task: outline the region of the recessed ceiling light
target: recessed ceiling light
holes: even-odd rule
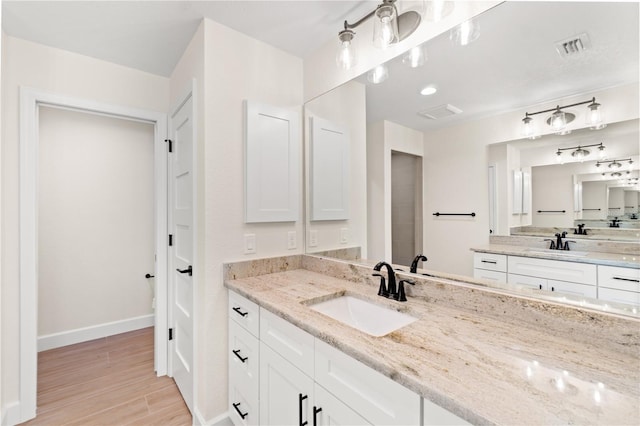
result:
[[[437,88],[433,86],[427,86],[420,91],[420,94],[426,96],[431,95],[437,92]]]

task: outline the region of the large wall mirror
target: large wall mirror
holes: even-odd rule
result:
[[[422,270],[434,275],[470,277],[474,274],[471,247],[489,244],[491,235],[545,232],[559,228],[571,229],[579,223],[588,222],[587,228],[607,228],[617,207],[622,209],[618,219],[632,221],[631,215],[638,212],[638,186],[608,175],[603,178],[595,157],[576,162],[556,163],[556,153],[559,148],[604,143],[609,158],[632,158],[632,165],[626,178],[638,177],[639,154],[638,93],[638,3],[579,2],[505,2],[474,18],[480,37],[467,45],[459,45],[448,31],[419,47],[426,56],[424,64],[414,68],[408,52],[384,64],[388,78],[376,84],[373,70],[305,104],[305,130],[316,116],[344,130],[349,139],[349,210],[347,220],[306,220],[306,252],[375,264],[378,260],[392,261],[407,271],[413,258],[422,253],[429,259],[418,264]],[[593,98],[603,105],[605,129],[589,130],[580,106],[571,109],[576,115],[570,135],[554,135],[542,115],[536,118],[542,137],[532,141],[520,136],[524,113]],[[519,214],[514,214],[512,169],[519,169],[528,185]],[[600,233],[600,238],[638,241],[639,234],[627,234]],[[558,52],[568,43],[581,51],[573,56]],[[537,210],[565,210],[563,215],[537,215]],[[306,134],[307,177],[309,173],[309,138]],[[307,179],[307,212],[311,192]]]

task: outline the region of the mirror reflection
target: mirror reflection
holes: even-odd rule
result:
[[[520,239],[538,250],[549,249],[546,240],[563,231],[569,240],[608,242],[608,247],[568,245],[576,253],[600,249],[600,255],[625,255],[625,267],[637,270],[639,233],[631,226],[638,211],[638,187],[601,175],[594,156],[558,164],[556,154],[559,149],[602,143],[607,146],[607,159],[633,158],[629,178],[638,177],[638,4],[622,3],[508,2],[498,6],[473,19],[480,32],[478,39],[462,47],[453,43],[449,31],[418,47],[426,59],[421,66],[411,67],[410,51],[385,64],[387,79],[376,84],[366,74],[305,104],[306,164],[310,165],[309,119],[323,119],[344,130],[349,144],[349,179],[343,183],[348,190],[348,220],[312,220],[307,216],[307,252],[374,264],[387,259],[407,271],[414,265],[418,273],[467,280],[476,274],[473,250]],[[561,132],[553,127],[552,113],[566,104],[561,111],[570,119]],[[527,140],[522,132],[523,118],[531,117],[536,140]],[[533,293],[523,285],[511,286],[505,274],[504,280],[492,284],[504,288]],[[589,124],[593,116],[592,99],[597,100],[602,126]],[[543,297],[558,297],[550,290],[534,293]],[[586,233],[573,234],[581,224]],[[620,203],[621,215],[611,215]],[[530,116],[531,111],[552,111]],[[613,220],[619,227],[608,227]],[[572,297],[569,290],[562,297]],[[307,196],[307,212],[311,202]]]

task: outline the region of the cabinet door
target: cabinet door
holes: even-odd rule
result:
[[[501,272],[507,272],[507,256],[498,254],[490,253],[485,253],[476,252],[474,255],[474,268],[485,270],[489,270]]]
[[[636,269],[598,265],[598,286],[601,288],[605,288],[621,290],[631,292],[640,292],[640,269]]]
[[[312,379],[275,352],[267,345],[260,343],[260,425],[311,425],[313,413],[312,409],[314,397],[313,392],[314,388]]]
[[[547,290],[547,280],[543,278],[531,277],[532,276],[521,275],[509,273],[507,276],[507,280],[509,284],[532,288],[540,290]]]
[[[631,304],[636,306],[640,306],[640,293],[608,288],[598,288],[598,299],[614,302],[627,304]]]
[[[482,279],[491,281],[495,281],[501,283],[507,283],[507,273],[503,272],[492,271],[474,268],[474,278],[478,279]]]
[[[423,399],[423,426],[470,426],[470,423],[447,410],[437,405],[426,399]]]
[[[315,400],[312,415],[312,425],[328,426],[339,425],[371,425],[366,420],[353,410],[335,397],[322,387],[316,384],[314,391]]]
[[[591,298],[597,298],[596,286],[592,285],[586,285],[574,283],[551,280],[548,280],[548,290],[561,293],[581,296]]]
[[[508,256],[508,265],[507,269],[509,273],[517,274],[554,280],[584,284],[596,285],[597,279],[596,265],[576,262],[551,260],[516,256]]]

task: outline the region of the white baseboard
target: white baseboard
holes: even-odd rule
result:
[[[199,426],[234,426],[227,412],[224,413],[208,421],[207,422],[196,408],[195,413],[193,420],[193,424]]]
[[[14,426],[29,419],[21,419],[20,404],[16,402],[3,407],[2,408],[2,415],[1,426]]]
[[[38,352],[55,348],[83,342],[122,333],[152,326],[154,325],[154,314],[151,314],[142,316],[78,329],[46,335],[38,337]]]

